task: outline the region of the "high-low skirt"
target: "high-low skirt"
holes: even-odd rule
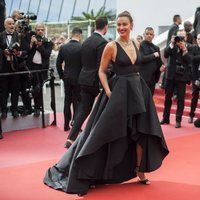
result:
[[[84,130],[59,161],[53,166],[47,170],[44,179],[44,183],[52,188],[62,190],[67,193],[76,194],[82,194],[87,193],[91,185],[119,183],[136,177],[135,169],[137,164],[136,148],[136,144],[141,144],[143,151],[140,167],[140,172],[150,172],[158,169],[161,165],[163,160],[169,152],[161,129],[152,96],[150,91],[143,79],[136,73],[126,75],[114,76],[109,82],[112,93],[110,98],[107,97],[104,91],[101,92],[88,120]]]

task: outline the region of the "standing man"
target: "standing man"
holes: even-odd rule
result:
[[[170,44],[172,36],[173,36],[177,35],[178,29],[179,31],[179,26],[182,22],[181,16],[177,14],[173,16],[173,23],[169,30],[167,40],[167,46]]]
[[[197,36],[197,44],[193,46],[192,51],[192,96],[190,110],[188,123],[193,123],[193,119],[195,115],[195,112],[197,105],[199,97],[200,87],[200,32]]]
[[[76,109],[78,104],[80,100],[80,91],[78,83],[78,79],[80,71],[82,67],[81,62],[81,46],[80,42],[82,37],[82,30],[79,28],[75,27],[72,31],[72,35],[70,41],[66,44],[62,45],[59,51],[59,52],[56,65],[59,76],[64,82],[65,95],[64,104],[64,131],[68,131],[70,129],[69,124],[71,120],[71,104],[73,104],[73,115],[75,115]],[[64,70],[63,67],[63,61],[64,63]]]
[[[173,38],[176,34],[177,36],[178,29],[179,31],[179,26],[182,22],[181,16],[178,14],[177,14],[173,16],[173,23],[169,29],[169,30],[166,43],[166,48],[171,42],[172,36]],[[165,88],[166,84],[166,72],[163,73],[162,88]],[[176,96],[176,89],[175,91],[175,98]]]
[[[2,51],[2,64],[0,67],[0,72],[3,73],[11,73],[19,71],[20,66],[20,62],[26,54],[26,50],[28,50],[24,47],[28,45],[25,45],[25,41],[19,35],[15,30],[14,20],[10,17],[6,19],[4,23],[5,27],[5,31],[1,32],[0,37],[0,48]],[[1,96],[2,100],[1,104],[2,108],[1,109],[2,113],[1,116],[4,120],[7,116],[8,107],[7,106],[7,101],[9,93],[10,91],[11,95],[11,105],[10,109],[14,118],[18,118],[19,114],[17,110],[19,93],[20,85],[19,78],[20,80],[19,75],[11,75],[7,76],[4,76],[0,78],[1,83],[0,84]]]
[[[108,22],[107,18],[102,16],[96,19],[95,24],[96,25],[94,33],[88,38],[86,39],[82,45],[81,54],[82,62],[82,66],[83,66],[79,76],[79,82],[81,89],[81,100],[79,104],[78,109],[76,113],[74,123],[65,145],[66,148],[69,148],[76,138],[77,137],[82,125],[87,117],[90,113],[92,109],[94,101],[96,97],[99,93],[100,88],[99,87],[99,81],[98,72],[100,64],[102,54],[105,46],[106,46],[107,42],[103,36],[105,35],[108,29]]]
[[[197,36],[200,32],[200,7],[197,7],[194,18],[193,29],[194,27],[194,35],[196,39],[197,37]]]
[[[185,21],[184,24],[184,30],[186,31],[187,37],[187,43],[193,44],[194,40],[194,37],[192,33],[191,33],[193,26],[191,22],[189,21]]]
[[[175,87],[177,90],[177,102],[176,121],[175,128],[180,128],[181,126],[182,114],[183,114],[185,99],[186,84],[190,82],[191,80],[190,74],[191,70],[191,58],[188,52],[188,46],[186,43],[186,32],[184,31],[178,31],[177,35],[174,39],[172,36],[171,42],[166,48],[164,54],[165,58],[169,58],[169,60],[166,71],[166,79],[165,98],[164,107],[163,118],[161,122],[159,123],[164,124],[169,124],[170,122],[170,113],[172,102],[172,98],[174,91]]]
[[[0,0],[0,31],[1,33],[4,29],[4,23],[6,12],[5,4],[5,0]],[[2,64],[2,55],[3,53],[1,49],[0,50],[0,67]],[[2,131],[0,126],[0,139],[3,139],[2,132],[1,134]],[[1,109],[2,100],[0,96],[0,107]],[[1,95],[1,90],[0,93]]]
[[[52,42],[48,41],[48,40],[45,36],[45,25],[41,23],[40,23],[36,25],[35,30],[35,34],[37,34],[31,37],[30,47],[30,51],[27,60],[27,65],[30,71],[31,70],[35,70],[48,69],[49,67],[49,59],[51,54],[52,46]],[[31,85],[33,86],[34,110],[34,116],[37,117],[40,115],[40,111],[42,106],[42,90],[43,82],[47,77],[47,72],[39,72],[37,73],[33,73],[32,76]]]
[[[5,29],[4,24],[4,22],[6,14],[6,7],[5,0],[0,0],[0,32],[1,32]]]
[[[140,43],[140,47],[139,49],[141,56],[141,63],[139,67],[139,71],[141,76],[146,82],[151,91],[152,95],[153,95],[155,90],[155,86],[158,81],[160,76],[160,72],[165,70],[165,67],[161,59],[160,51],[159,47],[153,44],[152,41],[154,37],[154,31],[152,27],[147,27],[144,32],[144,40]]]

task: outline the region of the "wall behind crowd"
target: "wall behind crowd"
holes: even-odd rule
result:
[[[145,0],[117,0],[117,14],[124,10],[128,10],[133,15],[135,23],[135,27],[133,32],[134,36],[135,36],[144,32],[144,30],[147,26],[151,26],[154,28],[156,36],[158,33],[158,27],[161,26],[167,26],[172,24],[172,19],[174,14],[180,14],[183,20],[185,20],[195,14],[196,8],[200,6],[200,4],[199,0],[194,0],[190,1],[186,0],[164,0],[166,1],[156,0],[149,1]]]

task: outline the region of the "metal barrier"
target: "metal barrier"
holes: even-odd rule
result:
[[[56,107],[55,94],[55,90],[54,79],[55,81],[54,71],[51,67],[50,69],[32,70],[33,71],[27,70],[29,71],[24,71],[8,73],[0,73],[0,78],[4,76],[11,76],[16,75],[29,74],[29,75],[33,73],[37,73],[48,72],[49,70],[49,78],[43,81],[41,88],[42,88],[42,105],[41,109],[42,113],[42,127],[45,128],[44,110],[43,90],[43,85],[47,82],[49,81],[49,83],[51,91],[51,101],[50,105],[52,110],[53,110],[54,119],[51,125],[57,125],[56,114]],[[2,133],[1,120],[1,115],[0,118],[0,133]]]

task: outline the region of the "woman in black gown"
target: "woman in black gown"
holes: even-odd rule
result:
[[[89,189],[92,185],[118,183],[131,179],[137,176],[139,177],[139,182],[147,185],[151,182],[146,178],[144,172],[150,172],[158,169],[161,165],[163,160],[169,152],[160,126],[150,90],[138,73],[138,64],[140,60],[138,49],[134,42],[130,41],[130,32],[133,26],[133,21],[131,16],[126,10],[117,16],[117,30],[119,34],[119,38],[115,41],[108,43],[103,53],[99,72],[99,76],[104,89],[101,93],[89,118],[84,131],[77,139],[56,165],[48,169],[44,178],[44,183],[55,189],[59,189],[72,194],[86,194]],[[107,67],[111,60],[113,63],[113,69],[116,75],[111,78],[108,83],[106,75]]]

